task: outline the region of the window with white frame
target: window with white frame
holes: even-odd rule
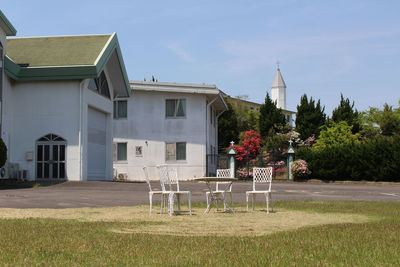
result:
[[[114,156],[113,158],[114,162],[123,161],[127,161],[127,144],[126,142],[122,142],[120,143],[114,143]]]
[[[166,99],[166,118],[181,118],[186,116],[186,99]]]
[[[114,100],[114,116],[113,114],[114,119],[126,119],[127,117],[127,100]]]
[[[173,161],[182,160],[186,160],[186,142],[177,142],[175,143],[166,143],[166,161]]]

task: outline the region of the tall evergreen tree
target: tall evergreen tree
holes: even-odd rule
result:
[[[352,126],[352,134],[356,133],[360,131],[360,115],[356,108],[355,110],[354,107],[354,100],[351,104],[348,98],[344,99],[343,94],[341,94],[341,100],[339,106],[333,110],[332,115],[332,120],[337,123],[341,121],[345,121],[350,126]]]
[[[306,93],[301,97],[300,104],[301,105],[297,105],[297,111],[295,123],[296,125],[296,131],[300,133],[300,139],[304,140],[313,135],[318,138],[320,131],[320,127],[324,125],[326,121],[326,115],[324,112],[325,107],[321,107],[320,100],[315,104],[315,102],[311,97],[309,102]]]
[[[259,121],[259,125],[260,133],[263,138],[267,137],[271,129],[272,129],[276,132],[280,129],[284,127],[286,124],[286,120],[284,114],[283,114],[281,109],[276,107],[276,105],[269,96],[268,92],[265,99],[265,103],[261,105],[260,110]]]
[[[400,114],[397,110],[393,111],[393,110],[392,106],[391,106],[386,103],[385,102],[383,111],[380,113],[380,117],[378,122],[377,122],[380,127],[382,136],[383,135],[388,136],[396,135],[394,134],[400,135]]]
[[[238,144],[239,138],[239,134],[237,114],[236,113],[229,101],[226,101],[226,102],[228,106],[229,110],[224,112],[218,120],[218,142],[219,146],[218,148],[219,152],[223,152],[223,149],[228,147],[230,142],[233,141]]]

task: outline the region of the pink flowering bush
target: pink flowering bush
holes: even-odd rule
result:
[[[240,168],[236,170],[236,173],[239,178],[243,179],[247,178],[248,173],[247,168],[243,167],[245,168]],[[253,175],[252,168],[250,168],[249,175],[251,178]]]
[[[293,177],[294,180],[305,179],[311,174],[311,172],[308,168],[307,162],[303,160],[295,160],[291,165],[291,170]]]

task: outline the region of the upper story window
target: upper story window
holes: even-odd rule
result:
[[[90,79],[88,87],[88,89],[92,90],[110,99],[110,94],[109,89],[108,82],[105,75],[104,71],[102,71],[99,77],[98,77],[94,79]]]
[[[113,114],[114,119],[126,119],[127,117],[127,100],[114,100],[114,116]]]
[[[166,102],[166,118],[181,118],[186,116],[186,99],[167,99]]]

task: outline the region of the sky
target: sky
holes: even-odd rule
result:
[[[355,107],[361,112],[371,106],[381,108],[384,102],[397,107],[400,95],[400,0],[350,0],[320,1],[304,0],[255,1],[245,0],[216,0],[120,1],[73,1],[25,1],[13,0],[1,4],[1,9],[17,30],[17,37],[117,33],[129,79],[134,80],[151,79],[152,75],[160,82],[195,83],[215,84],[219,89],[232,96],[247,95],[249,101],[263,103],[272,83],[276,70],[276,62],[280,61],[280,69],[287,86],[287,109],[295,111],[303,94],[320,100],[328,116],[339,105],[341,93],[355,103]]]

